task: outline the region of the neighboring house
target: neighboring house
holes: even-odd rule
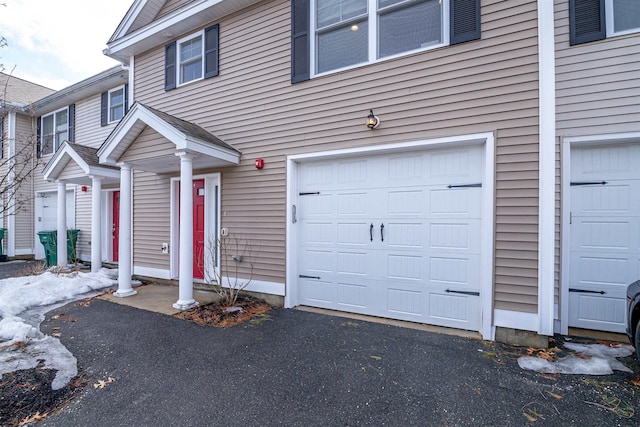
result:
[[[35,222],[32,216],[32,228],[36,229],[32,237],[36,241],[35,259],[45,258],[44,248],[39,241],[38,232],[57,230],[58,241],[66,241],[66,229],[78,229],[76,249],[76,255],[80,260],[92,262],[92,269],[97,270],[103,262],[117,262],[117,236],[119,171],[112,167],[98,164],[96,151],[127,111],[128,72],[119,65],[80,82],[38,100],[32,107],[36,118],[38,138],[38,153],[42,165],[36,173],[39,178],[35,182]],[[57,252],[58,264],[67,264],[67,250]],[[96,250],[92,249],[92,242],[96,242]]]
[[[36,143],[36,132],[34,114],[30,107],[31,103],[54,92],[53,90],[24,80],[5,73],[0,73],[0,178],[0,185],[2,189],[2,228],[7,229],[4,235],[2,253],[12,258],[19,257],[32,257],[34,253],[33,226],[34,198],[34,183],[40,179],[36,172],[38,159],[35,153]]]
[[[640,255],[640,206],[629,194],[639,181],[633,166],[640,135],[639,90],[640,26],[629,0],[549,1],[403,0],[136,0],[110,39],[105,54],[128,66],[131,107],[96,152],[100,165],[119,169],[120,209],[119,296],[132,295],[131,274],[179,280],[176,308],[193,307],[193,284],[218,267],[219,260],[208,256],[208,243],[224,236],[250,238],[257,249],[251,263],[239,261],[237,274],[246,280],[253,273],[249,290],[279,296],[286,307],[304,305],[477,331],[486,339],[507,339],[511,332],[533,338],[566,331],[571,326],[618,331],[624,317],[622,287],[637,278]],[[58,154],[44,172],[56,180],[73,171],[77,180],[83,173]],[[586,282],[610,283],[612,290],[591,289]],[[601,40],[591,36],[593,22],[605,31]],[[614,265],[629,266],[624,274]],[[583,184],[603,180],[607,185]]]

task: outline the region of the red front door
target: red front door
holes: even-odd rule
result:
[[[113,249],[112,258],[114,262],[118,262],[119,240],[119,227],[120,195],[120,191],[113,191],[112,216],[113,220],[112,233],[112,247]]]
[[[204,195],[205,191],[204,184],[204,180],[193,180],[193,268],[193,274],[194,278],[204,278],[205,243],[205,199]]]

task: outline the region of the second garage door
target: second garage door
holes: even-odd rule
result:
[[[482,147],[465,147],[453,149],[425,151],[373,156],[303,164],[298,168],[299,270],[298,286],[301,304],[325,308],[471,330],[479,330],[481,317],[480,278],[480,229],[482,205]]]

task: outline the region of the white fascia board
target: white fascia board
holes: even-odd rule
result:
[[[186,138],[180,144],[176,144],[177,151],[183,150],[198,153],[217,158],[236,165],[239,164],[240,158],[240,153],[236,151],[232,150],[203,141]]]
[[[108,43],[108,47],[102,52],[107,56],[111,57],[125,63],[129,60],[131,56],[157,46],[179,35],[192,30],[207,23],[216,21],[220,18],[257,2],[259,0],[202,0],[192,2],[172,12],[129,34]],[[212,9],[219,5],[217,11]],[[134,21],[136,16],[131,16]]]

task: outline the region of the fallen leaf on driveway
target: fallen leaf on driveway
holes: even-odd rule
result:
[[[47,414],[46,413],[42,415],[41,415],[39,411],[34,414],[34,415],[26,417],[20,422],[19,426],[24,426],[41,420],[45,418],[46,418]]]
[[[108,381],[100,380],[92,386],[97,389],[98,388],[103,389],[106,385],[115,381],[115,379],[111,377],[110,377],[106,380]]]

